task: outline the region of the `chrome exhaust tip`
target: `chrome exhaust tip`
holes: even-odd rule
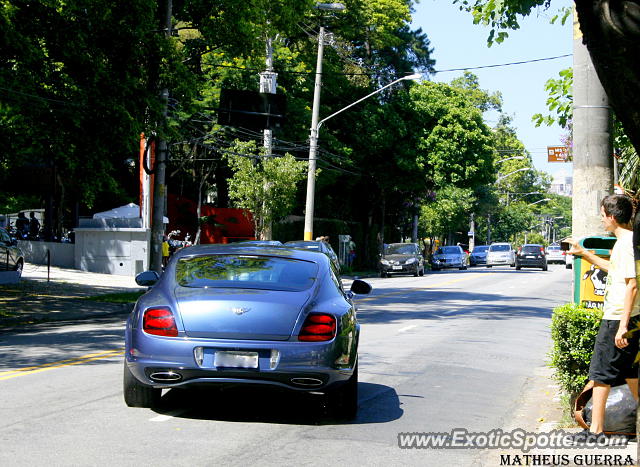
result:
[[[150,375],[151,379],[157,382],[176,382],[182,380],[182,375],[178,373],[171,371],[158,371],[160,372],[155,372]]]
[[[317,387],[322,386],[323,382],[323,381],[320,380],[315,378],[293,378],[290,380],[292,384],[299,386],[310,387]]]

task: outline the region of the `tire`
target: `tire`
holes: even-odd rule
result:
[[[542,267],[542,271],[547,271],[548,269],[548,265],[547,267],[546,265]]]
[[[19,279],[20,278],[21,278],[24,266],[24,264],[22,260],[19,260],[16,264],[14,271],[16,271]]]
[[[486,265],[486,268],[490,268],[493,266],[490,265]]]
[[[572,264],[565,264],[565,268],[568,269],[572,269]]]
[[[419,271],[416,267],[416,270],[413,274],[414,277],[418,277],[419,275]]]
[[[424,276],[425,271],[424,267],[420,270],[419,275],[420,276]]]
[[[123,386],[123,392],[126,405],[132,407],[153,408],[159,406],[161,395],[161,389],[141,384],[130,371],[125,361],[124,363]]]
[[[330,390],[327,394],[328,407],[330,414],[340,419],[351,420],[356,417],[358,409],[358,364],[356,363],[353,373],[347,382],[337,388]]]
[[[515,266],[516,271],[517,270],[521,270],[521,266]]]
[[[386,277],[386,273],[384,272],[380,272],[380,276],[381,278],[385,278]]]

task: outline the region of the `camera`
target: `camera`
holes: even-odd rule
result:
[[[571,249],[571,244],[567,242],[561,242],[560,245],[561,250],[563,251],[567,251]]]

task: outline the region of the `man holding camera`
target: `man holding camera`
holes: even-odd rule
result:
[[[633,212],[632,200],[626,195],[610,195],[603,199],[601,205],[602,222],[606,231],[614,234],[617,239],[608,261],[585,249],[573,239],[565,240],[572,245],[569,253],[583,258],[608,273],[604,297],[603,316],[597,337],[589,370],[589,379],[594,381],[592,419],[589,432],[595,435],[603,435],[606,403],[611,386],[626,381],[634,398],[638,401],[638,369],[634,362],[638,349],[638,334],[631,338],[623,337],[628,330],[635,328],[640,320],[640,308],[638,300],[633,245],[633,234],[630,224]]]

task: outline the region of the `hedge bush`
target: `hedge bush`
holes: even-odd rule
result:
[[[551,329],[551,333],[553,341],[553,348],[550,354],[551,361],[550,365],[555,369],[554,379],[558,381],[562,389],[569,397],[571,401],[581,392],[588,380],[588,371],[595,341],[603,311],[584,308],[574,303],[569,303],[558,307],[553,310]]]

